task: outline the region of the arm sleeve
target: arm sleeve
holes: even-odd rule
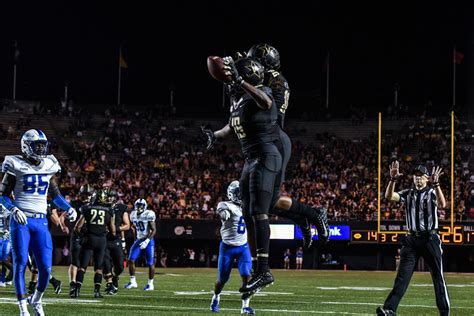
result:
[[[222,202],[220,202],[217,207],[217,212],[223,222],[229,219],[231,214],[231,212],[229,208],[226,203]]]
[[[53,198],[53,203],[59,208],[65,211],[68,211],[71,207],[71,206],[60,193]]]
[[[10,157],[11,156],[5,156],[5,158],[2,164],[1,168],[1,172],[10,174],[14,176],[16,176],[15,172],[14,171],[14,164]]]

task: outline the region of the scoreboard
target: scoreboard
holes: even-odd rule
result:
[[[351,231],[351,243],[368,243],[391,244],[397,244],[408,234],[404,232],[398,232],[394,233],[390,232],[383,232],[379,233],[375,230],[370,229],[360,230],[355,229]],[[439,233],[440,238],[443,244],[460,245],[474,245],[474,227],[472,226],[454,225],[452,230],[450,225],[444,225],[440,226]]]

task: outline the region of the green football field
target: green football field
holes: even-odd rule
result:
[[[59,295],[55,295],[49,286],[44,301],[46,315],[59,315],[63,316],[86,315],[180,315],[211,314],[209,308],[211,293],[216,276],[216,269],[157,269],[155,280],[155,291],[146,293],[142,290],[146,283],[147,275],[144,269],[139,269],[137,276],[139,289],[128,290],[120,289],[117,296],[107,296],[99,300],[92,297],[92,273],[88,272],[81,294],[81,299],[68,299],[67,271],[65,267],[54,267],[53,271],[56,278],[63,280],[63,292]],[[276,282],[253,298],[251,305],[259,315],[375,315],[375,307],[382,304],[390,290],[395,276],[394,272],[301,270],[273,270]],[[410,286],[398,310],[398,315],[437,315],[433,288],[429,273],[415,273]],[[452,311],[451,315],[474,315],[474,274],[464,274],[446,273],[446,279],[451,300]],[[241,301],[238,292],[240,278],[235,268],[230,280],[221,296],[220,315],[235,315],[240,314]],[[0,289],[0,315],[18,315],[14,290],[12,286]],[[121,287],[128,281],[128,273],[121,277]]]

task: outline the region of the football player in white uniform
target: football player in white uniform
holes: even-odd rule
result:
[[[43,131],[32,129],[24,133],[21,139],[21,145],[22,155],[6,155],[2,167],[3,178],[0,187],[0,202],[11,215],[10,226],[11,241],[13,253],[14,283],[21,315],[30,315],[27,306],[25,283],[25,272],[28,256],[28,248],[32,249],[39,271],[38,284],[35,293],[27,299],[37,315],[44,315],[42,304],[42,296],[47,287],[50,276],[52,264],[52,244],[51,235],[48,229],[48,222],[46,217],[47,205],[47,194],[50,194],[55,205],[66,212],[68,220],[74,221],[77,215],[76,211],[70,205],[61,194],[57,183],[56,174],[62,171],[55,156],[48,154],[48,141]],[[10,199],[14,193],[14,200]]]
[[[150,291],[154,290],[154,285],[153,283],[155,271],[154,262],[154,237],[156,233],[156,223],[155,225],[156,216],[153,210],[147,210],[147,202],[143,199],[137,199],[134,204],[134,209],[130,216],[130,220],[133,225],[132,227],[136,233],[136,239],[130,250],[128,262],[130,277],[130,282],[124,286],[127,289],[136,288],[138,287],[135,276],[135,262],[143,250],[145,250],[147,263],[149,270],[149,279],[147,284],[144,289],[146,291]]]
[[[5,213],[5,209],[0,203],[0,270],[0,287],[5,287],[7,282],[6,279],[6,269],[12,270],[11,264],[8,261],[11,251],[11,247],[9,231],[8,226],[8,219]]]
[[[220,246],[218,262],[218,279],[215,286],[210,308],[212,312],[218,312],[219,308],[220,294],[224,286],[229,279],[233,264],[236,259],[239,271],[242,278],[243,286],[245,286],[251,277],[252,261],[249,247],[247,241],[247,236],[246,227],[242,213],[240,196],[239,181],[235,180],[227,187],[227,194],[229,201],[221,202],[217,205],[217,210],[222,222],[221,231],[220,229],[222,240]],[[253,294],[245,293],[242,296],[242,305],[241,314],[255,314],[254,310],[249,306],[250,299]]]

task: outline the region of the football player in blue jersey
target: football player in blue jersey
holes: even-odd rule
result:
[[[236,180],[231,182],[227,189],[227,194],[229,201],[220,202],[217,207],[217,212],[222,220],[221,233],[222,241],[220,245],[218,264],[218,279],[215,286],[210,308],[212,312],[218,312],[219,308],[220,294],[224,286],[229,279],[234,261],[237,261],[239,272],[242,278],[243,286],[250,280],[252,267],[252,259],[249,247],[247,241],[247,236],[246,227],[241,207],[239,181]],[[249,306],[251,295],[245,292],[242,296],[242,305],[241,314],[255,314],[254,310]]]
[[[3,178],[0,187],[0,202],[11,216],[10,223],[10,232],[13,255],[14,277],[14,283],[21,315],[30,315],[27,306],[27,300],[37,315],[44,315],[42,300],[43,294],[47,287],[50,276],[52,264],[52,241],[46,216],[47,208],[47,195],[49,194],[56,206],[66,212],[68,221],[74,221],[77,215],[76,211],[65,199],[60,192],[56,176],[61,170],[57,159],[52,155],[48,155],[48,141],[44,133],[37,129],[30,129],[24,133],[21,139],[21,147],[22,155],[6,155],[2,167]],[[25,272],[28,256],[28,250],[31,246],[39,272],[38,283],[35,293],[27,299],[25,284]]]

